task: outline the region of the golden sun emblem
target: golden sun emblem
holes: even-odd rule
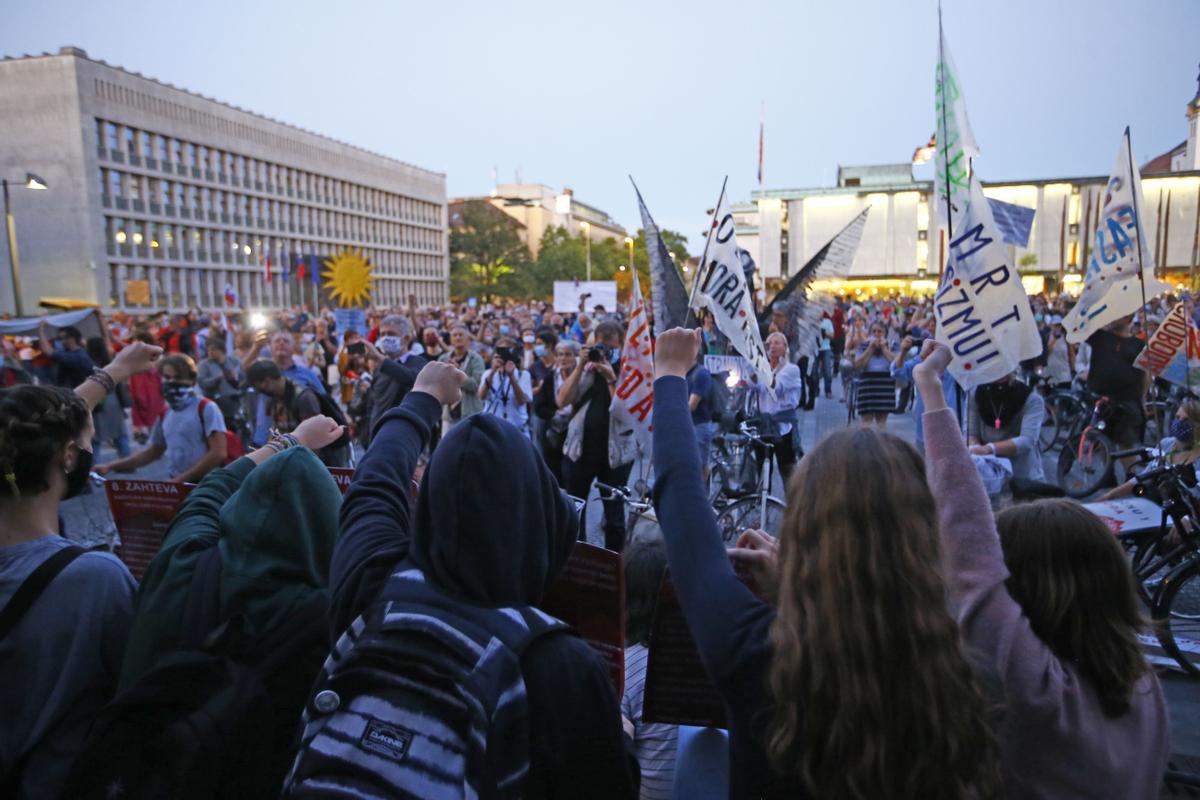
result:
[[[335,257],[324,261],[325,269],[321,276],[325,279],[324,287],[330,291],[331,296],[341,308],[365,306],[369,300],[373,277],[370,264],[358,249],[348,249]]]

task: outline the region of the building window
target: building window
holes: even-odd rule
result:
[[[125,135],[126,151],[131,155],[136,155],[135,144],[135,131],[132,129],[127,127],[124,129]]]
[[[164,164],[168,162],[168,143],[166,137],[159,136],[157,137],[158,149],[158,159]]]
[[[193,168],[198,168],[199,165],[197,159],[197,149],[195,144],[189,142],[186,146],[186,156],[188,165]]]
[[[111,151],[117,150],[119,143],[117,127],[113,122],[105,122],[104,125],[107,148]]]
[[[145,158],[153,158],[153,151],[152,134],[145,132],[141,132],[142,153]]]
[[[172,160],[177,164],[184,165],[183,150],[183,143],[177,139],[172,139],[171,142]]]
[[[108,171],[108,178],[109,194],[113,197],[122,197],[122,174],[115,170]]]

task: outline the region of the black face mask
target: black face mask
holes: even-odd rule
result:
[[[78,457],[73,468],[66,472],[66,493],[63,499],[69,499],[82,493],[87,485],[87,481],[92,468],[94,456],[92,451],[80,448]]]

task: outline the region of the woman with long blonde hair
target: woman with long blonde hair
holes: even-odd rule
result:
[[[788,508],[779,538],[776,600],[760,600],[736,576],[705,499],[697,452],[692,443],[685,376],[700,343],[694,332],[676,329],[657,340],[654,420],[655,504],[667,546],[672,579],[705,668],[725,700],[729,716],[732,798],[808,796],[826,798],[985,798],[997,795],[996,756],[984,696],[960,647],[958,627],[946,608],[936,510],[920,456],[908,443],[877,429],[857,427],[827,437],[802,461],[788,483]]]

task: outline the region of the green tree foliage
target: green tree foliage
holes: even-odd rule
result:
[[[449,242],[451,261],[451,295],[456,298],[477,297],[486,302],[499,297],[520,298],[528,296],[532,289],[529,280],[532,260],[528,249],[520,238],[518,223],[485,201],[469,201],[463,204],[461,225],[451,228]]]
[[[531,296],[548,297],[552,295],[554,281],[585,280],[587,275],[587,243],[583,234],[572,236],[560,226],[546,230],[541,241],[537,261],[530,267],[528,285]],[[628,290],[630,283],[628,246],[620,239],[602,239],[593,232],[591,246],[591,275],[593,280],[616,280],[622,293]],[[634,241],[634,260],[639,272],[639,281],[644,295],[649,296],[650,288],[649,263],[644,232],[640,228]],[[676,263],[683,264],[688,257],[685,236],[665,229],[662,234],[669,251],[676,255]],[[620,265],[625,265],[626,271],[620,271]]]

